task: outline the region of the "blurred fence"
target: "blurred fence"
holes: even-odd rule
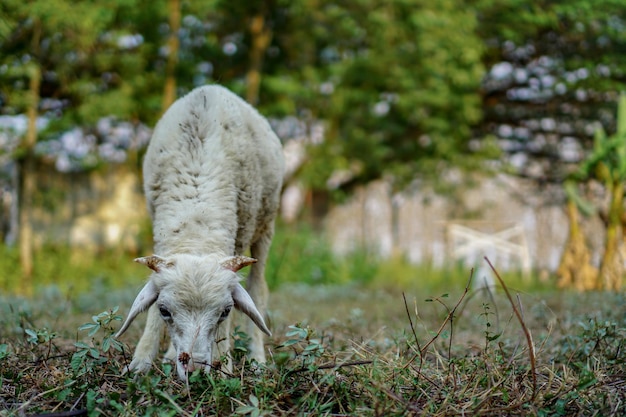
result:
[[[414,264],[427,263],[438,266],[456,258],[474,267],[486,255],[502,269],[535,269],[553,271],[558,265],[569,226],[564,212],[552,190],[539,190],[532,183],[503,175],[480,180],[474,188],[462,188],[453,195],[443,197],[426,188],[416,188],[406,193],[392,193],[390,185],[383,181],[377,181],[359,189],[343,204],[329,207],[324,203],[325,214],[322,223],[334,252],[340,255],[362,249],[381,257],[402,256]],[[60,173],[52,167],[41,167],[38,179],[39,192],[34,213],[36,244],[53,243],[67,244],[93,251],[110,248],[134,252],[151,249],[142,247],[150,244],[150,227],[138,172],[123,165],[110,164],[105,168],[87,173]],[[601,246],[602,233],[588,233],[592,250]],[[586,220],[583,226],[592,230],[604,230],[593,220]],[[292,218],[299,208],[291,207],[282,214]],[[304,197],[297,204],[307,204]]]
[[[332,208],[326,218],[326,230],[335,252],[344,254],[361,248],[383,257],[403,256],[413,263],[430,263],[438,267],[455,258],[475,267],[486,255],[502,269],[540,270],[553,271],[557,268],[569,228],[567,217],[554,190],[539,189],[530,182],[504,175],[481,180],[475,187],[462,188],[454,195],[444,197],[424,188],[405,193],[393,194],[390,185],[382,181],[360,188],[346,204]],[[602,228],[591,218],[582,226],[597,231],[589,234],[592,248],[601,248]],[[464,235],[465,249],[459,249],[458,236],[451,236],[450,227],[460,230],[459,225],[469,226],[473,231]]]

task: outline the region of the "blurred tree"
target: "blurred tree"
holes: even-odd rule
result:
[[[593,150],[581,166],[580,170],[582,178],[595,178],[602,183],[609,197],[609,206],[601,217],[605,224],[605,240],[604,251],[601,261],[599,273],[601,287],[608,290],[620,290],[624,271],[623,264],[619,251],[621,239],[620,235],[622,222],[625,217],[624,202],[624,185],[626,181],[626,94],[620,96],[617,114],[617,132],[611,136],[607,136],[603,129],[596,130]]]
[[[592,147],[594,133],[600,126],[610,133],[615,130],[616,122],[614,110],[618,95],[626,86],[626,8],[621,0],[572,0],[565,2],[526,0],[474,0],[470,2],[476,8],[480,24],[476,27],[485,45],[484,63],[488,71],[483,84],[483,105],[485,116],[479,135],[495,134],[501,139],[500,143],[512,166],[514,173],[546,183],[562,183]]]
[[[165,78],[162,109],[163,114],[176,99],[176,68],[178,61],[178,57],[180,44],[179,39],[179,33],[181,22],[181,9],[180,0],[168,0],[167,3],[169,30],[167,45],[167,58],[165,72]]]
[[[558,272],[560,276],[560,285],[565,286],[572,285],[579,289],[596,289],[617,290],[621,289],[624,269],[619,249],[624,243],[622,234],[623,221],[626,217],[624,206],[624,186],[626,182],[626,94],[621,94],[619,101],[617,115],[617,132],[609,137],[601,128],[596,131],[593,150],[586,158],[573,176],[573,180],[567,182],[566,187],[569,203],[570,236]],[[599,270],[594,273],[588,268],[589,258],[584,245],[584,238],[578,226],[577,208],[581,208],[586,214],[598,213],[605,224],[605,241]],[[598,181],[603,187],[608,197],[608,204],[607,208],[595,207],[578,195],[574,183],[585,184],[593,180]]]
[[[40,53],[40,46],[42,31],[42,24],[39,18],[34,18],[30,42],[31,52],[35,58],[25,69],[28,80],[28,89],[26,96],[27,129],[21,145],[22,161],[20,168],[21,189],[18,195],[20,199],[19,230],[18,240],[20,249],[20,261],[24,278],[22,282],[22,289],[24,293],[30,294],[32,288],[31,281],[33,270],[33,236],[32,223],[33,195],[36,189],[34,148],[37,140],[37,121],[40,98],[39,94],[41,83],[41,69],[36,60]]]
[[[23,292],[30,292],[32,288],[30,281],[33,270],[32,214],[33,196],[36,188],[34,150],[37,139],[37,120],[39,113],[42,76],[46,70],[43,60],[43,55],[60,43],[49,37],[61,30],[66,30],[65,34],[77,35],[71,31],[80,27],[76,15],[69,14],[72,18],[68,18],[69,9],[67,5],[41,1],[23,2],[13,2],[9,1],[2,4],[2,12],[4,26],[2,43],[4,74],[17,80],[17,85],[23,88],[4,89],[8,100],[20,110],[25,110],[28,118],[27,129],[19,149],[21,186],[18,194],[20,200],[19,233],[20,259],[24,277],[23,284]]]
[[[22,1],[8,0],[1,3],[0,54],[0,97],[3,113],[15,114],[26,113],[28,120],[26,132],[16,154],[16,159],[20,166],[19,215],[19,242],[25,292],[32,290],[29,279],[33,270],[32,253],[33,249],[31,216],[34,194],[37,187],[35,177],[36,164],[35,149],[39,134],[37,127],[39,116],[45,116],[60,128],[75,123],[93,123],[104,114],[127,116],[132,113],[132,105],[121,74],[116,67],[124,61],[114,54],[125,47],[119,43],[120,38],[107,31],[115,16],[116,4],[109,2],[75,2],[63,0],[40,0]]]
[[[262,77],[266,72],[265,64],[269,49],[273,40],[274,32],[277,28],[277,19],[290,7],[289,3],[282,0],[265,0],[252,3],[245,1],[217,1],[215,12],[221,17],[215,28],[215,33],[221,41],[222,47],[222,53],[229,58],[224,62],[229,66],[219,65],[214,75],[227,84],[232,84],[232,88],[242,94],[248,102],[255,106],[259,106]]]
[[[469,166],[475,161],[470,143],[472,128],[481,118],[479,86],[483,71],[481,61],[482,45],[475,33],[477,21],[473,11],[464,7],[461,0],[444,0],[436,2],[395,0],[380,2],[345,1],[340,3],[316,1],[310,33],[316,38],[313,46],[318,54],[310,67],[304,67],[309,87],[317,94],[315,101],[317,117],[328,121],[326,142],[313,151],[314,157],[304,173],[315,187],[338,186],[366,182],[388,174],[400,188],[417,176],[436,178],[445,168]],[[344,178],[330,177],[339,170]],[[316,70],[313,76],[306,73]]]
[[[388,175],[396,179],[399,187],[412,180],[417,173],[434,178],[448,166],[479,167],[476,149],[482,144],[477,141],[470,145],[472,127],[479,122],[481,114],[478,89],[483,72],[481,61],[482,44],[475,34],[476,18],[471,10],[464,9],[462,0],[446,0],[434,3],[419,0],[383,2],[308,0],[290,1],[268,0],[250,5],[248,1],[219,1],[213,13],[215,25],[209,36],[215,36],[214,41],[193,47],[193,55],[202,57],[211,63],[212,78],[230,87],[259,107],[264,114],[277,117],[293,115],[306,122],[325,121],[325,143],[311,148],[311,157],[302,174],[309,184],[318,189],[326,189],[333,173],[343,173],[346,187]],[[493,151],[493,147],[484,145],[481,150]]]
[[[587,244],[585,235],[581,227],[580,216],[581,211],[586,215],[595,214],[595,208],[579,196],[577,189],[578,181],[570,180],[565,183],[565,189],[567,197],[566,210],[569,226],[569,231],[559,265],[556,272],[558,279],[557,285],[561,288],[573,288],[579,291],[584,291],[598,289],[599,285],[598,280],[598,269],[592,265],[591,260],[592,255]]]

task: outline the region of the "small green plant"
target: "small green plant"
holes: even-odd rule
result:
[[[288,339],[277,347],[280,348],[290,348],[294,355],[294,359],[299,358],[302,367],[312,366],[317,358],[319,358],[324,354],[325,349],[321,340],[314,337],[316,331],[308,326],[303,326],[299,324],[288,326],[289,331],[285,334]]]
[[[71,366],[75,373],[88,370],[87,363],[87,358],[91,359],[94,365],[102,365],[108,361],[106,356],[101,355],[101,351],[107,354],[111,348],[119,352],[123,352],[124,348],[123,344],[115,339],[113,335],[115,331],[111,323],[117,321],[121,321],[122,317],[116,314],[119,308],[117,305],[113,309],[105,311],[92,317],[92,322],[81,325],[78,329],[80,331],[88,331],[88,336],[92,338],[92,345],[79,341],[73,345],[78,349],[73,355],[71,361]],[[105,335],[103,337],[101,343],[97,343],[93,338],[99,331],[103,331]]]
[[[599,320],[595,317],[577,322],[581,333],[567,335],[563,343],[560,353],[566,357],[573,363],[580,363],[582,367],[587,367],[585,365],[590,358],[595,357],[606,363],[621,364],[626,363],[626,329],[619,326],[615,321],[609,320]]]
[[[58,336],[55,332],[52,332],[48,328],[44,328],[39,330],[25,329],[25,333],[27,334],[27,341],[32,344],[42,344],[49,343]]]
[[[52,341],[57,337],[57,333],[50,330],[44,327],[44,328],[38,330],[26,329],[24,331],[27,336],[27,342],[33,345],[46,345],[47,349],[46,355],[46,359],[49,357],[52,349]]]
[[[494,313],[490,311],[491,309],[488,303],[482,303],[483,312],[479,315],[484,319],[485,329],[484,333],[485,337],[485,351],[487,351],[489,347],[490,343],[501,337],[501,333],[496,333],[491,330],[492,325],[489,317],[494,315]]]
[[[236,326],[233,331],[231,337],[233,344],[233,359],[236,361],[240,361],[248,352],[248,347],[251,339],[247,333],[240,329],[240,326]]]
[[[0,360],[2,360],[6,358],[10,355],[9,348],[8,344],[0,344]]]
[[[246,415],[252,417],[258,417],[268,415],[270,411],[261,410],[258,398],[255,395],[251,394],[249,396],[249,405],[243,405],[239,407],[235,410],[235,414],[242,415]]]

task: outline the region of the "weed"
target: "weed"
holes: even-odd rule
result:
[[[299,324],[289,326],[289,330],[286,334],[287,340],[277,347],[279,349],[283,349],[287,348],[291,349],[293,353],[292,360],[296,360],[300,365],[299,369],[303,369],[311,366],[315,364],[316,359],[321,358],[325,351],[324,347],[320,339],[312,337],[315,335],[315,331],[308,326],[303,326]]]
[[[125,374],[128,348],[112,336],[121,318],[114,307],[94,316],[68,301],[62,308],[64,320],[56,320],[54,307],[12,300],[2,305],[0,345],[0,416],[65,412],[93,416],[314,415],[404,416],[409,415],[523,415],[556,416],[619,415],[626,398],[625,350],[626,316],[624,295],[612,294],[598,311],[579,314],[577,308],[589,308],[592,295],[568,294],[571,305],[562,304],[562,293],[538,301],[531,296],[512,292],[503,281],[487,301],[470,292],[470,282],[460,289],[451,288],[435,297],[416,296],[413,305],[408,291],[403,298],[393,293],[364,291],[357,286],[301,288],[295,291],[277,289],[273,294],[272,326],[275,336],[268,341],[268,363],[252,367],[245,360],[249,336],[237,327],[233,333],[234,374],[194,372],[187,383],[180,381],[170,363],[160,364],[144,375]],[[550,317],[537,306],[564,305]],[[527,303],[535,303],[532,314],[523,315],[523,300]],[[547,326],[556,320],[558,333]]]
[[[484,319],[485,328],[486,328],[484,332],[485,336],[485,351],[488,351],[489,345],[494,341],[498,339],[501,335],[501,333],[494,333],[491,329],[492,324],[491,323],[490,316],[494,315],[494,313],[490,311],[491,309],[488,303],[482,303],[483,312],[479,315]]]

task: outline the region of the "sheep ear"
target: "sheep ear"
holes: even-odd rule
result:
[[[156,300],[158,296],[158,292],[156,287],[152,280],[149,280],[140,292],[134,301],[127,318],[123,325],[115,336],[116,338],[121,336],[126,331],[137,315],[149,308]]]
[[[152,256],[142,257],[134,259],[135,262],[145,265],[157,273],[161,271],[162,269],[170,267],[174,265],[173,261],[169,261],[157,255],[150,255]]]
[[[269,336],[271,336],[271,332],[267,327],[262,316],[257,309],[251,297],[241,284],[237,283],[232,294],[235,305],[236,308],[248,316],[249,316],[259,329]]]
[[[224,268],[236,272],[245,267],[257,262],[256,259],[244,256],[234,256],[223,259],[219,264]]]

